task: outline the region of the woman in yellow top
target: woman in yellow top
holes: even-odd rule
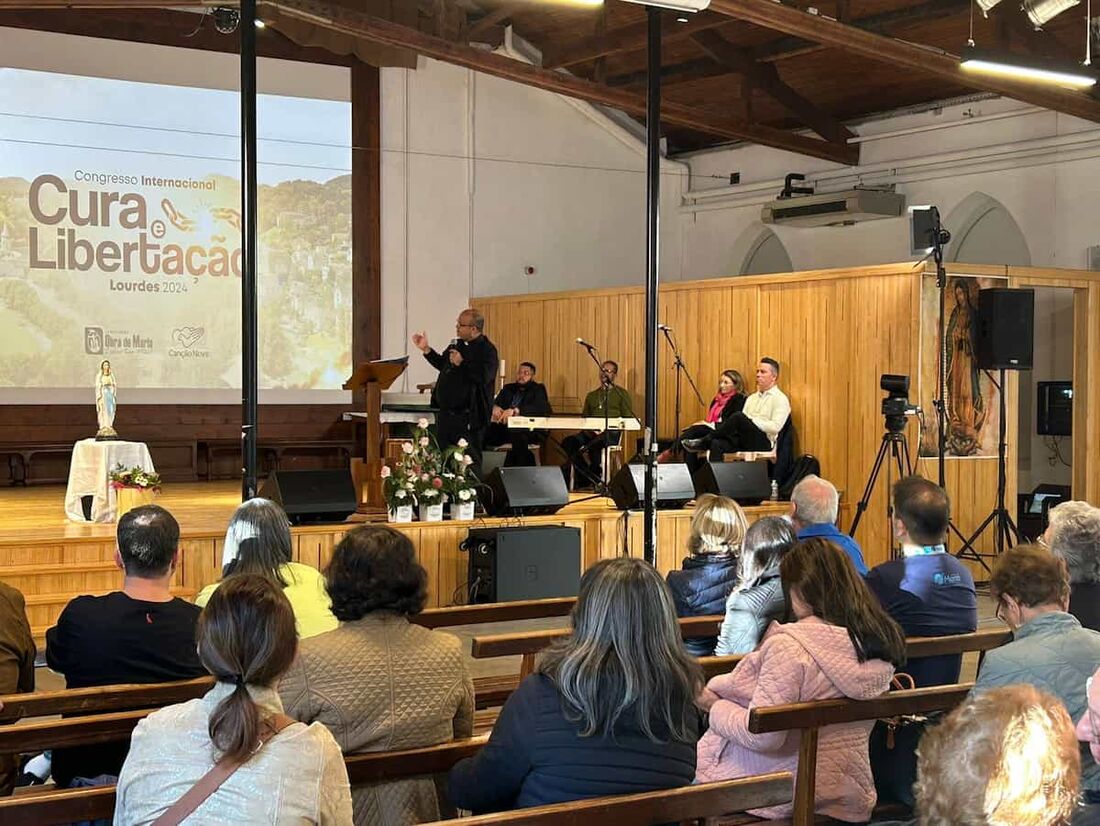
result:
[[[293,609],[299,638],[304,639],[335,629],[339,624],[331,609],[331,603],[322,573],[311,566],[292,561],[292,547],[288,518],[280,506],[268,499],[254,498],[240,505],[231,520],[227,531],[223,554],[223,579],[231,574],[246,573],[259,574],[277,583],[283,590]],[[203,608],[221,582],[205,586],[194,599],[197,605]]]

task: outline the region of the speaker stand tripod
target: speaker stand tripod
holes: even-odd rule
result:
[[[888,429],[883,434],[878,452],[862,496],[857,505],[856,512],[848,535],[854,537],[863,514],[868,506],[883,465],[887,464],[887,487],[889,496],[891,470],[895,464],[899,479],[912,474],[912,464],[906,435],[903,430]],[[888,453],[894,464],[886,462]],[[892,514],[892,506],[888,505],[888,516]]]
[[[994,524],[994,555],[999,555],[1008,547],[1019,542],[1019,531],[1006,507],[1005,500],[1007,489],[1006,455],[1007,451],[1006,431],[1005,368],[1000,368],[999,373],[999,382],[994,380],[988,370],[985,371],[997,389],[999,400],[998,477],[997,498],[993,509],[954,555],[960,559],[968,559],[981,565],[988,574],[992,571],[985,560],[988,555],[978,551],[973,545],[990,525]]]

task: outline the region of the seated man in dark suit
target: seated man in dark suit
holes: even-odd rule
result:
[[[552,410],[544,384],[534,381],[536,366],[530,362],[522,362],[519,366],[515,381],[505,385],[497,395],[491,413],[491,422],[486,432],[484,444],[487,448],[511,443],[505,459],[505,466],[535,466],[535,458],[530,449],[530,442],[543,439],[543,432],[521,429],[510,429],[507,425],[508,418],[515,415],[526,416],[542,416],[551,414]]]
[[[166,509],[150,504],[125,513],[118,522],[116,564],[124,570],[123,589],[101,596],[77,596],[64,608],[55,626],[46,632],[48,667],[65,677],[67,689],[127,683],[158,683],[199,677],[207,674],[197,655],[195,633],[200,607],[172,595],[170,587],[179,552],[179,524]],[[128,751],[128,740],[53,750],[52,773],[57,786],[101,785],[119,774]]]

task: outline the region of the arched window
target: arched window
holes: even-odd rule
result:
[[[744,230],[733,247],[734,272],[738,275],[751,275],[789,272],[793,271],[792,262],[783,244],[771,229],[757,224]]]
[[[1025,236],[1008,210],[997,200],[984,193],[974,192],[957,205],[944,219],[943,224],[952,234],[952,239],[945,252],[945,258],[949,261],[962,263],[1029,266],[1032,260]]]

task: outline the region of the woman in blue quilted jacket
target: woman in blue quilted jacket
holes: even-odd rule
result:
[[[689,555],[683,559],[682,570],[669,572],[667,580],[673,596],[678,617],[704,616],[724,613],[727,598],[737,583],[738,558],[748,525],[744,512],[734,500],[714,494],[704,494],[697,499],[691,522],[691,535],[688,542]],[[685,639],[685,645],[690,653],[696,656],[707,656],[714,653],[717,637],[696,637]]]

